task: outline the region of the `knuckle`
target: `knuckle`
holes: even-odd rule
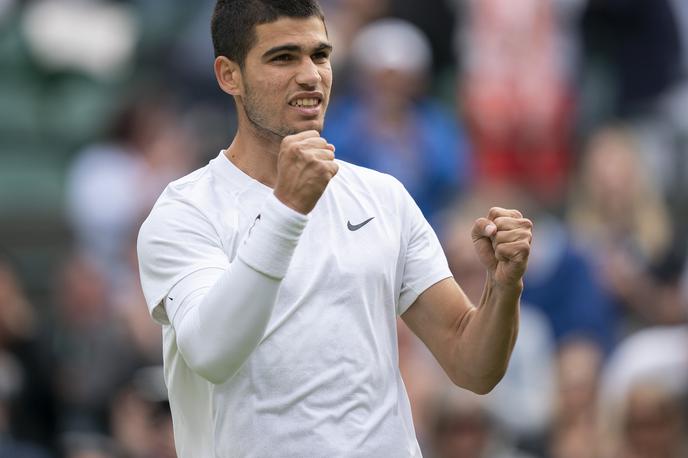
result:
[[[503,226],[509,222],[512,219],[506,216],[500,216],[502,215],[495,217],[494,222],[497,224]]]

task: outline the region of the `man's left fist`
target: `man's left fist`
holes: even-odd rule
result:
[[[479,218],[475,221],[472,231],[472,239],[479,258],[494,281],[501,286],[522,288],[522,279],[526,269],[531,246],[533,224],[517,210],[506,209],[498,207],[494,207],[489,210],[486,218]]]

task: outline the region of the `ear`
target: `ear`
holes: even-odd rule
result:
[[[214,69],[217,82],[221,89],[226,93],[235,96],[241,95],[242,89],[242,83],[240,67],[237,63],[224,56],[218,56],[214,62]]]

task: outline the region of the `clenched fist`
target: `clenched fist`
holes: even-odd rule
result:
[[[522,288],[522,278],[525,272],[530,251],[532,238],[532,222],[516,210],[509,210],[497,207],[492,207],[485,218],[480,218],[475,221],[472,231],[472,237],[475,249],[481,262],[487,269],[489,274],[498,285],[508,287]]]
[[[281,202],[300,213],[307,214],[313,209],[329,182],[338,171],[338,165],[334,160],[334,146],[330,144],[314,130],[310,130],[284,137],[281,143],[277,166],[278,172],[274,193]]]

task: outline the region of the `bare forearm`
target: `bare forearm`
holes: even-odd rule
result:
[[[516,340],[519,324],[519,306],[522,284],[506,287],[497,284],[488,276],[479,306],[467,313],[460,324],[454,344],[454,358],[456,365],[457,383],[471,390],[482,394],[491,391],[501,379],[506,371],[509,359]]]
[[[491,391],[504,375],[518,334],[520,296],[523,289],[523,280],[530,248],[532,223],[517,211],[493,207],[486,218],[480,218],[475,221],[471,233],[477,255],[487,272],[487,280],[479,306],[475,308],[454,278],[440,281],[420,294],[415,303],[402,315],[405,321],[430,349],[453,382],[460,386],[482,394]]]

